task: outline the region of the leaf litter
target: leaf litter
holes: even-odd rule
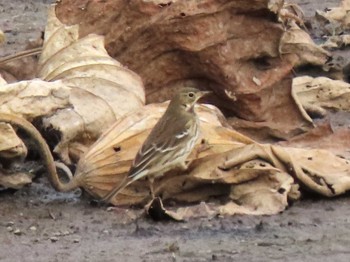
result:
[[[149,132],[166,108],[166,103],[145,105],[145,94],[152,101],[157,101],[152,96],[152,90],[162,89],[154,85],[159,79],[151,79],[152,73],[136,69],[135,55],[127,52],[117,55],[118,51],[109,51],[135,71],[130,70],[109,56],[104,47],[103,37],[93,34],[84,35],[85,23],[80,23],[82,27],[62,25],[51,9],[42,52],[38,64],[37,79],[8,84],[2,79],[0,112],[18,115],[31,121],[40,117],[44,128],[52,128],[58,131],[61,139],[54,149],[63,161],[71,163],[70,150],[85,148],[80,156],[75,174],[70,183],[82,188],[97,199],[103,196],[126,175],[134,156]],[[165,203],[174,200],[179,203],[185,203],[186,207],[178,207],[167,210],[158,198],[148,205],[148,213],[156,207],[156,214],[162,213],[176,220],[181,220],[199,216],[212,217],[219,215],[249,214],[254,215],[275,214],[284,210],[290,202],[299,199],[305,188],[324,196],[330,197],[342,194],[350,189],[349,162],[344,156],[330,150],[293,147],[293,139],[283,145],[260,143],[232,129],[228,121],[215,106],[199,105],[197,109],[201,122],[201,136],[188,160],[191,164],[186,172],[175,170],[155,182],[155,191]],[[307,127],[304,131],[310,130],[315,123],[313,117],[315,112],[324,117],[330,108],[337,110],[348,110],[346,99],[348,83],[323,78],[298,77],[289,83],[288,105],[281,108],[292,108],[298,123]],[[329,53],[314,43],[309,36],[293,22],[287,22],[286,34],[278,34],[280,42],[275,57],[281,55],[290,64],[285,68],[306,64],[321,66],[326,62]],[[142,179],[132,184],[110,201],[114,205],[145,205],[151,201],[147,184]],[[5,158],[10,158],[11,154],[24,156],[26,151],[24,144],[16,137],[2,142],[0,155]],[[264,75],[254,73],[251,78],[255,89],[252,94],[267,87],[279,92],[280,87],[267,84]],[[280,108],[273,104],[267,111],[254,110],[255,120],[265,116],[267,126]],[[236,93],[239,102],[248,106],[250,114],[254,103],[237,89],[231,89],[229,93]],[[219,87],[211,86],[218,96],[212,101],[220,101],[227,92],[222,93]],[[282,126],[275,126],[281,135],[291,131]],[[260,128],[265,125],[251,120],[251,127]],[[14,134],[13,130],[9,132],[1,131],[7,138]],[[280,82],[287,74],[274,75]],[[304,138],[300,136],[298,147],[303,147]],[[107,49],[112,47],[107,33]],[[275,101],[288,93],[278,93]],[[185,8],[180,2],[172,8]],[[2,186],[17,187],[13,184],[9,186],[3,181]],[[232,83],[226,82],[227,87],[233,88]],[[154,17],[163,17],[156,11]],[[219,77],[218,72],[209,72]],[[13,140],[13,145],[4,144]],[[213,10],[219,10],[214,3]],[[163,81],[161,86],[169,86]],[[225,7],[235,8],[234,4]],[[268,92],[261,97],[263,101]],[[153,2],[146,5],[151,8]],[[169,17],[173,16],[169,8]],[[177,88],[182,85],[173,85]]]

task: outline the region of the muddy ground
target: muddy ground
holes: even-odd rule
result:
[[[309,197],[293,204],[290,208],[281,214],[267,217],[240,216],[208,219],[198,219],[183,223],[169,222],[154,222],[147,218],[135,219],[142,211],[121,209],[109,211],[104,207],[93,207],[88,198],[79,196],[79,192],[68,194],[58,194],[53,191],[44,176],[35,180],[32,185],[17,191],[0,191],[0,261],[213,261],[350,261],[350,195],[334,199],[321,199],[317,197]],[[21,49],[29,38],[38,38],[45,24],[45,13],[47,6],[51,1],[39,0],[0,0],[0,28],[6,32],[7,40],[6,46],[0,47],[0,55],[9,54]],[[316,8],[320,9],[337,5],[339,1],[300,1],[299,3],[310,17]],[[309,2],[323,2],[314,4]]]

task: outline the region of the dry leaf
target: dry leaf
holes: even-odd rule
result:
[[[19,189],[26,185],[31,183],[32,181],[32,176],[26,173],[19,173],[9,174],[5,174],[0,171],[0,187],[6,188]]]
[[[92,35],[79,39],[78,32],[78,26],[65,26],[55,16],[54,8],[51,8],[45,33],[44,46],[39,60],[38,75],[42,80],[24,81],[12,84],[0,86],[1,94],[0,111],[21,115],[30,120],[37,117],[43,117],[44,127],[61,139],[54,149],[66,162],[70,162],[68,149],[73,141],[88,145],[95,141],[105,129],[126,113],[133,111],[144,105],[145,101],[143,86],[141,79],[134,73],[109,56],[104,47],[104,41],[102,36]]]
[[[27,153],[27,149],[23,142],[22,141],[17,135],[11,126],[7,124],[1,123],[0,124],[0,158],[5,159],[9,162],[11,158],[23,158],[25,157]]]
[[[300,194],[296,180],[305,189],[330,197],[344,193],[350,189],[350,161],[337,156],[325,150],[310,150],[266,145],[251,144],[223,153],[225,160],[222,167],[223,172],[227,172],[227,177],[232,176],[231,179],[225,181],[221,178],[212,174],[210,178],[205,178],[207,181],[211,178],[212,182],[230,183],[230,187],[229,196],[233,201],[222,206],[216,205],[202,209],[201,214],[209,217],[217,215],[249,214],[253,215],[274,214],[281,212],[288,206],[288,199],[298,199]],[[176,220],[182,220],[191,217],[197,217],[196,207],[191,207],[180,208],[176,210],[169,210],[162,208],[165,215]],[[197,182],[200,186],[209,189],[204,182],[199,180],[204,172],[198,172],[196,177],[192,178],[194,171],[192,169],[187,176],[188,181]],[[204,163],[193,163],[198,168]],[[192,193],[190,189],[187,195],[190,196]],[[166,184],[170,184],[171,180],[168,179]],[[250,169],[255,171],[253,172],[246,171]],[[241,169],[242,174],[238,175]],[[232,179],[236,176],[236,180]]]
[[[123,115],[136,109],[143,105],[145,101],[143,87],[141,80],[137,75],[123,66],[108,55],[104,47],[104,41],[102,36],[90,35],[80,39],[78,35],[79,26],[66,26],[60,23],[54,14],[54,8],[51,8],[48,23],[45,33],[44,47],[39,62],[39,77],[47,81],[62,80],[64,85],[71,87],[70,100],[72,107],[60,110],[53,115],[44,119],[44,126],[52,128],[61,134],[61,142],[56,146],[55,151],[64,155],[64,159],[68,159],[68,149],[67,144],[73,140],[83,141],[88,140],[94,140],[109,126]]]
[[[0,112],[5,113],[9,113],[19,115],[29,120],[32,120],[37,117],[43,115],[53,115],[57,110],[72,106],[71,105],[70,100],[70,88],[63,85],[61,81],[50,82],[50,83],[37,79],[29,81],[23,81],[16,83],[4,85],[0,85]]]
[[[350,44],[350,35],[338,35],[336,36],[330,36],[327,40],[326,42],[319,46],[329,49],[333,49],[337,48],[337,49],[346,47],[347,46]]]
[[[326,150],[316,149],[312,150],[295,148],[285,148],[276,146],[272,146],[272,149],[275,154],[294,174],[297,180],[300,181],[301,185],[306,187],[310,190],[325,196],[331,197],[342,194],[350,189],[350,160],[344,159],[333,154]]]
[[[106,35],[106,48],[111,55],[140,75],[145,83],[147,102],[162,102],[171,98],[175,90],[190,83],[203,89],[211,89],[216,92],[211,102],[231,115],[233,113],[243,119],[256,122],[264,122],[268,127],[280,122],[274,128],[285,138],[292,136],[300,126],[306,125],[290,96],[291,81],[287,79],[298,59],[294,54],[280,55],[279,44],[284,33],[283,26],[266,17],[277,17],[283,1],[269,1],[265,0],[251,1],[217,1],[207,0],[199,2],[194,0],[186,0],[168,1],[166,5],[155,1],[131,1],[127,2],[119,0],[95,1],[82,1],[62,0],[56,7],[57,16],[67,24],[80,23],[79,33],[83,36],[93,32]],[[293,52],[299,52],[300,45],[295,45]],[[310,59],[318,54],[309,55]],[[267,14],[261,17],[261,13]]]
[[[350,153],[348,149],[350,148],[350,130],[347,128],[339,128],[335,129],[328,123],[321,125],[319,125],[310,131],[304,134],[297,136],[293,138],[288,141],[280,142],[279,145],[290,147],[304,148],[323,149],[327,150],[338,156],[350,159]]]
[[[316,18],[325,20],[327,23],[330,35],[334,35],[335,33],[339,33],[335,30],[340,27],[343,28],[340,30],[348,29],[350,24],[350,18],[349,14],[350,6],[350,2],[347,0],[343,0],[340,5],[339,7],[327,8],[326,10],[322,11],[317,10],[316,13]]]
[[[297,77],[293,79],[293,84],[292,91],[293,97],[298,105],[301,112],[303,112],[304,117],[312,121],[310,117],[306,113],[306,112],[311,116],[318,115],[324,116],[326,113],[326,109],[334,109],[348,111],[350,110],[350,84],[339,80],[334,80],[324,77],[317,77],[315,78],[307,76],[303,76],[301,77]]]
[[[327,51],[315,44],[309,34],[304,31],[298,26],[294,23],[290,23],[290,29],[284,32],[283,36],[281,37],[279,49],[281,54],[293,54],[298,56],[297,63],[296,61],[296,66],[302,66],[300,65],[310,64],[322,66],[327,60],[330,55]]]

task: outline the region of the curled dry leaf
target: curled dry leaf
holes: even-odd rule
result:
[[[26,185],[31,183],[32,181],[32,176],[27,173],[20,173],[22,172],[11,174],[4,174],[0,169],[0,187],[6,188],[19,189]]]
[[[295,178],[298,183],[310,190],[329,197],[338,195],[350,190],[350,160],[339,157],[332,153],[326,150],[314,149],[303,149],[277,146],[275,145],[266,145],[252,144],[235,150],[230,151],[226,157],[225,168],[227,169],[243,163],[250,160],[257,159],[262,159],[273,165],[273,167],[278,168],[280,172],[284,172]],[[279,175],[277,180],[282,186],[273,188],[279,192],[284,192],[287,188],[287,193],[293,198],[297,195],[296,188],[288,179],[283,181],[283,176]]]
[[[349,45],[350,43],[350,35],[337,35],[335,36],[330,36],[325,43],[321,45],[321,47],[329,49],[336,49],[345,47]]]
[[[327,150],[338,156],[345,158],[350,159],[350,153],[348,149],[350,148],[350,130],[346,127],[337,128],[333,128],[328,122],[322,125],[318,124],[315,128],[308,132],[301,135],[295,137],[287,141],[280,142],[279,145],[291,147],[304,148],[322,149]],[[350,123],[348,120],[345,126],[346,126]]]
[[[145,101],[143,86],[141,78],[109,56],[104,47],[104,41],[102,36],[92,35],[79,39],[78,32],[78,26],[65,26],[55,16],[54,8],[51,8],[48,19],[48,23],[45,33],[44,45],[40,59],[37,73],[41,80],[24,81],[12,84],[1,86],[1,95],[0,112],[11,113],[21,115],[30,120],[37,117],[43,117],[44,127],[57,134],[60,140],[54,149],[66,162],[70,162],[68,151],[70,143],[77,142],[88,145],[95,141],[102,133],[108,127],[123,115],[144,105]]]
[[[223,164],[225,172],[231,169],[231,175],[233,169],[237,177],[235,181],[231,179],[231,186],[229,191],[229,198],[232,200],[223,205],[219,205],[214,203],[202,203],[198,205],[179,208],[174,208],[166,209],[162,206],[152,205],[153,210],[148,210],[148,213],[180,221],[195,217],[212,217],[218,215],[231,215],[238,214],[261,215],[269,215],[278,213],[284,210],[288,205],[288,200],[295,200],[300,198],[299,184],[295,184],[295,180],[305,188],[323,195],[330,197],[344,193],[350,189],[350,161],[336,156],[328,151],[324,150],[310,150],[266,145],[251,144],[223,153],[227,161]],[[221,190],[221,195],[228,192]],[[190,172],[187,176],[191,176],[193,172]],[[191,193],[195,194],[198,192],[194,191]],[[249,173],[249,170],[254,171]]]
[[[350,23],[350,17],[349,13],[350,9],[350,2],[347,0],[343,0],[340,5],[341,6],[329,8],[323,11],[316,10],[316,18],[325,20],[327,22],[330,34],[333,35],[336,33],[335,31],[337,27],[341,27],[342,29],[340,30],[349,29]]]
[[[297,77],[293,79],[293,84],[292,91],[293,97],[298,105],[301,112],[303,113],[304,117],[312,121],[308,114],[312,116],[317,115],[323,116],[327,113],[325,109],[334,109],[346,111],[350,111],[350,84],[339,80],[334,80],[324,77],[318,77],[314,78],[309,76],[303,76],[301,77]]]
[[[283,5],[283,1],[276,0],[238,1],[204,0],[206,1],[187,0],[167,1],[167,5],[158,1],[123,1],[119,0],[87,1],[61,0],[56,7],[57,16],[66,24],[80,24],[79,32],[83,37],[91,32],[106,35],[106,48],[111,55],[140,75],[144,80],[147,102],[162,102],[171,98],[173,91],[191,81],[193,85],[215,90],[214,104],[232,115],[232,113],[247,121],[264,122],[266,129],[278,122],[282,124],[273,127],[279,131],[280,136],[289,137],[301,131],[299,127],[307,124],[301,116],[290,96],[291,81],[286,79],[299,58],[293,53],[301,53],[300,48],[306,53],[304,47],[293,43],[294,49],[282,56],[279,51],[280,42],[284,32],[282,25],[276,22],[279,11]],[[318,55],[314,52],[308,56],[309,60]]]
[[[70,97],[72,108],[66,108],[58,111],[53,115],[44,119],[44,126],[52,128],[61,134],[61,140],[54,150],[63,155],[64,159],[68,159],[67,144],[73,140],[83,141],[88,140],[95,140],[109,126],[123,115],[138,108],[143,105],[145,101],[143,87],[141,80],[137,75],[123,66],[108,55],[104,47],[104,40],[103,36],[91,35],[79,39],[78,32],[79,26],[65,26],[56,18],[54,8],[50,10],[48,23],[45,33],[44,47],[39,62],[39,77],[44,80],[49,81],[61,80],[63,84],[71,88]]]
[[[27,149],[23,142],[17,135],[13,129],[10,125],[4,123],[0,123],[0,163],[7,167],[12,159],[24,159],[27,154]],[[27,184],[31,183],[32,176],[27,173],[18,172],[14,173],[7,172],[0,167],[0,187],[5,188],[9,188],[18,189]]]
[[[315,44],[309,34],[303,30],[298,26],[297,26],[295,22],[290,22],[290,29],[284,32],[283,36],[281,37],[279,49],[281,54],[293,54],[298,56],[297,62],[296,62],[295,66],[299,66],[307,64],[311,64],[321,66],[325,63],[330,55],[327,51]]]
[[[342,194],[350,189],[350,160],[338,157],[328,151],[317,149],[311,150],[295,148],[285,148],[276,146],[272,146],[272,150],[280,160],[294,172],[296,179],[300,182],[302,186],[305,186],[309,189],[322,195],[330,197]]]
[[[3,158],[8,160],[16,157],[23,158],[25,157],[27,153],[27,149],[21,139],[19,139],[16,133],[10,125],[4,123],[0,123],[0,158]]]
[[[46,115],[53,115],[58,109],[62,109],[71,106],[70,101],[70,88],[63,85],[61,81],[50,82],[50,83],[37,79],[29,81],[23,81],[16,83],[4,85],[0,85],[0,112],[15,114],[24,117],[30,121],[39,116]]]

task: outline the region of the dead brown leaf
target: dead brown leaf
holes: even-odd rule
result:
[[[328,151],[319,149],[307,150],[309,149],[287,148],[272,146],[272,150],[281,161],[289,168],[290,172],[293,172],[295,177],[301,184],[301,185],[306,187],[310,190],[318,193],[322,195],[330,197],[342,194],[350,189],[350,161],[346,159],[337,156]]]
[[[343,0],[338,7],[334,7],[326,8],[328,9],[322,11],[318,10],[316,12],[316,16],[318,19],[322,19],[327,21],[329,31],[330,35],[334,35],[337,34],[336,29],[342,26],[342,30],[345,29],[349,28],[350,22],[349,9],[350,11],[350,2],[347,0]]]
[[[1,98],[0,108],[1,112],[18,114],[30,120],[39,117],[43,117],[43,126],[51,132],[56,132],[56,136],[61,138],[54,151],[59,154],[64,161],[70,162],[68,150],[71,142],[78,142],[88,145],[95,141],[104,130],[123,115],[141,107],[145,102],[142,80],[134,73],[109,56],[104,47],[104,40],[102,36],[92,35],[79,39],[78,32],[78,26],[65,26],[57,19],[52,8],[49,15],[45,36],[44,45],[40,59],[37,73],[41,80],[31,80],[0,86]]]
[[[27,149],[23,142],[22,141],[17,135],[11,126],[7,124],[1,123],[0,124],[0,158],[3,158],[8,160],[6,161],[10,161],[10,159],[16,157],[20,158],[24,158],[25,157],[27,153]]]
[[[0,169],[0,186],[4,188],[20,189],[21,188],[26,185],[31,183],[32,181],[32,177],[30,174],[26,173],[20,173],[22,172],[10,174],[4,174]]]
[[[326,124],[319,125],[312,130],[304,134],[295,137],[287,141],[281,142],[280,141],[279,145],[290,147],[305,148],[320,149],[324,149],[329,151],[338,156],[341,156],[345,158],[350,159],[349,149],[350,147],[350,132],[348,128],[341,128],[333,129],[329,123],[324,123]]]
[[[82,1],[62,0],[56,7],[57,16],[67,24],[80,24],[79,34],[85,36],[91,32],[106,35],[106,48],[111,55],[140,75],[145,84],[147,102],[162,102],[171,98],[174,91],[180,87],[189,84],[216,91],[211,101],[230,115],[234,114],[243,119],[255,122],[265,122],[266,126],[276,130],[280,137],[292,137],[300,126],[305,125],[305,128],[310,128],[301,116],[290,96],[291,81],[287,79],[293,67],[299,63],[296,53],[303,62],[320,60],[320,48],[310,53],[302,44],[292,43],[289,49],[284,45],[282,49],[288,53],[281,56],[280,49],[281,40],[285,34],[283,26],[266,17],[277,17],[284,1],[269,1],[265,0],[251,1],[204,1],[186,0],[170,1],[165,5],[155,1]]]
[[[340,80],[334,80],[324,77],[317,77],[315,78],[307,76],[303,76],[301,77],[297,77],[293,79],[292,93],[297,105],[298,105],[301,112],[303,113],[304,117],[310,121],[313,120],[307,115],[312,115],[325,116],[326,112],[326,109],[334,109],[346,111],[350,111],[350,91],[350,84]]]
[[[324,49],[316,45],[308,33],[303,30],[293,22],[289,24],[290,28],[284,32],[283,36],[281,37],[279,49],[281,54],[293,54],[298,56],[295,66],[299,66],[307,64],[311,64],[321,66],[325,63],[330,55],[331,54]]]

